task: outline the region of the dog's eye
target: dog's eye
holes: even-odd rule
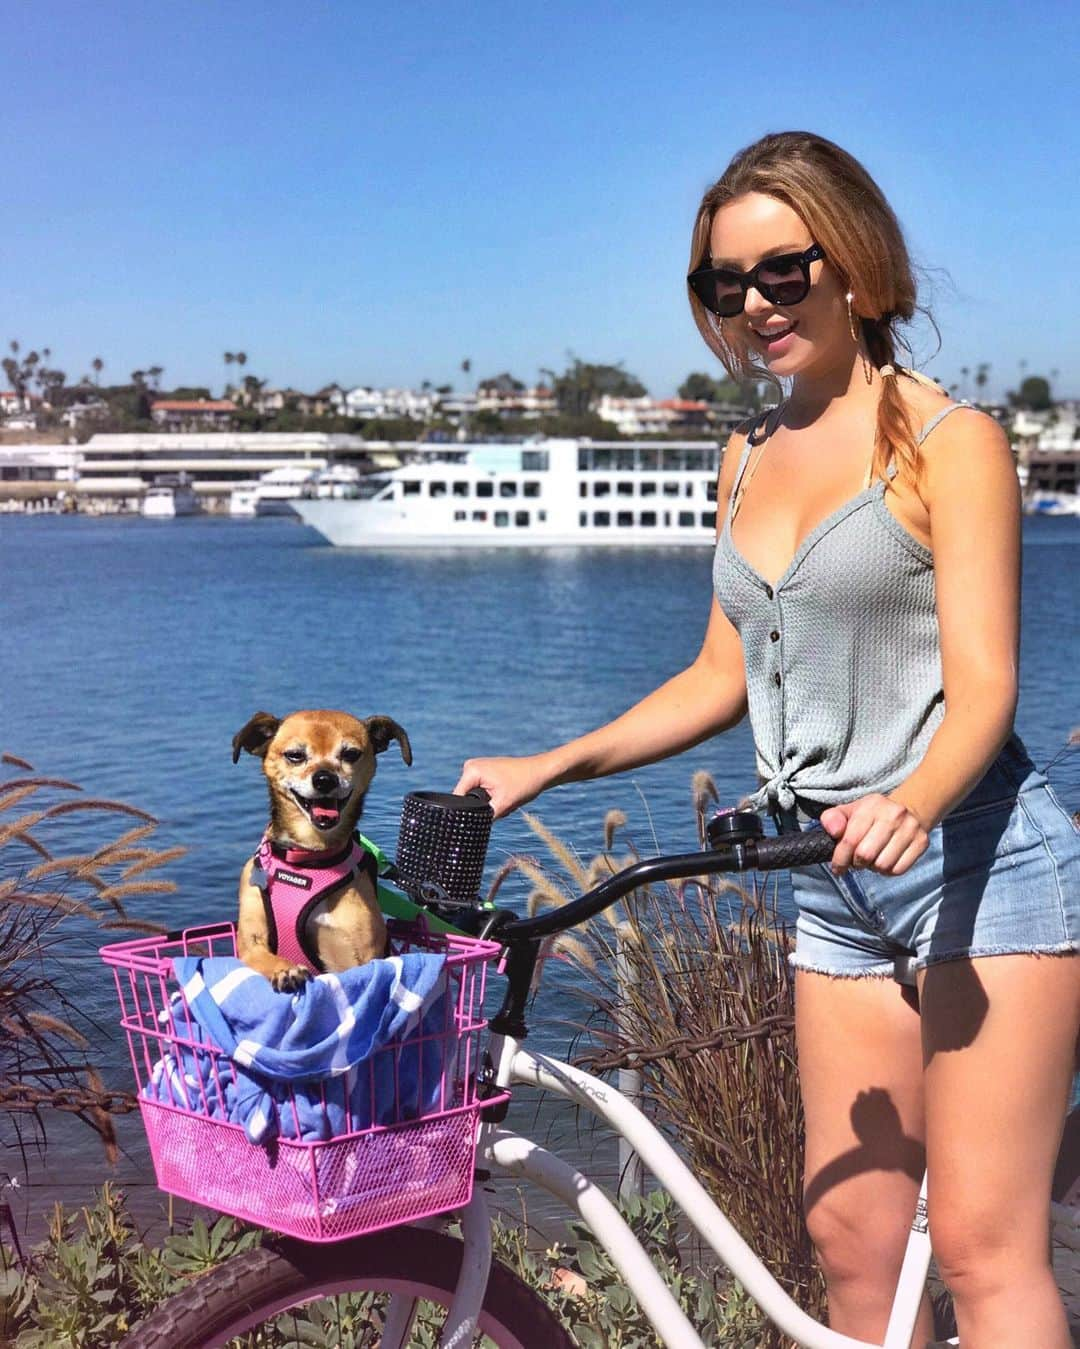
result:
[[[343,762],[347,764],[354,764],[361,758],[361,752],[358,748],[349,748],[342,749],[340,757]]]
[[[295,748],[284,751],[283,757],[291,764],[300,764],[304,762],[307,756],[303,749]]]

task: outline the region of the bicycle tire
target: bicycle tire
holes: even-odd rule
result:
[[[323,1247],[282,1239],[238,1254],[196,1279],[191,1285],[162,1303],[122,1341],[122,1349],[213,1349],[272,1320],[274,1316],[337,1293],[391,1292],[404,1293],[448,1306],[457,1281],[463,1250],[461,1241],[430,1229],[401,1228]],[[509,1269],[494,1260],[480,1316],[480,1331],[504,1349],[575,1349],[575,1342],[540,1296]]]

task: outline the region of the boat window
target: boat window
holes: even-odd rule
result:
[[[610,513],[606,511],[597,511],[593,513],[593,525],[597,527],[606,527],[610,525]]]
[[[584,481],[579,482],[579,497],[586,497],[588,492],[588,484]]]
[[[494,517],[494,523],[496,527],[500,528],[509,526],[509,513],[505,511],[496,511]]]
[[[617,483],[617,494],[621,496],[632,496],[634,493],[634,485],[633,481],[622,480]]]
[[[679,492],[679,484],[674,481],[665,481],[662,485],[662,491],[665,496],[677,496]]]
[[[701,513],[701,525],[706,528],[711,529],[715,529],[716,523],[716,511],[706,511]]]
[[[638,450],[639,464],[639,469],[651,471],[658,467],[658,450],[642,448]]]
[[[602,481],[594,481],[593,486],[593,497],[609,496],[611,486],[610,482]]]
[[[587,448],[579,446],[578,453],[578,471],[589,471],[593,467],[592,458],[592,451]]]
[[[546,510],[539,510],[537,513],[537,518],[539,522],[546,522],[547,518],[547,514]]]
[[[709,501],[715,503],[717,499],[717,483],[715,479],[710,481],[706,485],[706,496]]]
[[[476,485],[476,495],[480,498],[489,498],[493,496],[494,492],[494,484],[490,481],[479,481]]]
[[[634,522],[633,516],[633,512],[627,511],[620,511],[617,515],[617,524],[622,527],[632,526]]]
[[[583,528],[587,526],[588,519],[587,512],[583,511],[579,511],[579,526]]]
[[[474,510],[472,513],[472,520],[478,522],[486,522],[488,519],[488,515],[487,511],[481,510]]]
[[[445,481],[432,481],[429,485],[429,495],[433,498],[446,496],[447,492],[447,485]]]
[[[692,497],[695,485],[691,482],[686,482],[684,485],[683,495],[687,497]]]
[[[592,467],[597,470],[604,471],[610,470],[613,466],[612,457],[612,450],[607,448],[595,448],[593,451],[593,460]]]
[[[515,525],[519,527],[527,527],[530,522],[530,512],[526,510],[515,511]]]
[[[452,488],[454,496],[461,497],[469,497],[469,483],[466,481],[454,481]]]
[[[651,511],[645,511],[640,514],[639,521],[640,525],[650,527],[656,526],[657,521],[657,516],[655,512]]]
[[[681,449],[666,448],[661,453],[661,466],[664,471],[681,471],[687,466],[685,452]]]
[[[636,466],[636,453],[634,449],[630,448],[623,449],[621,448],[615,451],[615,466],[617,470],[633,470]]]
[[[540,494],[540,483],[537,481],[526,481],[523,485],[523,496],[527,498],[537,498]]]
[[[678,522],[681,527],[693,526],[695,522],[695,518],[693,512],[685,511],[680,511],[678,515]]]
[[[421,490],[421,482],[418,480],[405,480],[403,483],[403,494],[407,496],[419,495]]]
[[[518,492],[518,487],[516,482],[510,481],[501,481],[499,484],[499,494],[501,498],[512,498],[517,496]]]
[[[465,521],[467,518],[467,512],[463,510],[455,510],[453,517],[455,521]]]
[[[549,452],[545,450],[522,450],[522,470],[527,471],[549,471]]]
[[[639,492],[641,496],[651,496],[656,494],[657,490],[657,485],[655,481],[647,480],[639,483]]]
[[[671,511],[664,511],[663,522],[665,527],[670,527],[671,523]]]

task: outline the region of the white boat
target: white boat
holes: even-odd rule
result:
[[[228,513],[231,518],[253,518],[257,515],[258,497],[258,486],[255,481],[237,483],[231,490],[229,496]]]
[[[351,499],[360,495],[360,484],[362,476],[358,468],[353,465],[333,463],[315,473],[312,494],[317,498],[340,498]]]
[[[298,464],[279,467],[261,475],[256,486],[256,512],[259,516],[295,514],[295,506],[299,499],[313,490],[316,469]]]
[[[523,444],[451,444],[417,448],[413,463],[361,478],[356,499],[306,498],[292,502],[297,514],[335,546],[360,548],[700,545],[715,541],[715,488],[720,451],[713,442],[622,442],[613,444],[563,439],[537,440]]]
[[[183,474],[173,479],[160,479],[147,488],[141,504],[141,514],[148,518],[170,518],[194,515],[201,512],[201,505],[193,487]]]
[[[1038,515],[1071,516],[1080,516],[1080,494],[1074,493],[1043,491],[1036,491],[1026,499],[1024,507],[1026,513]]]

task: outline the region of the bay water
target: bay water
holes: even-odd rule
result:
[[[603,723],[684,667],[700,644],[710,604],[711,549],[336,551],[294,520],[171,519],[0,516],[0,747],[49,775],[72,779],[93,796],[130,801],[161,820],[154,844],[189,848],[165,873],[179,885],[175,895],[131,899],[129,913],[173,928],[235,917],[237,877],[266,825],[266,795],[257,760],[231,761],[231,737],[254,712],[320,707],[391,716],[409,732],[415,762],[406,769],[394,744],[381,758],[362,821],[364,832],[392,854],[404,792],[452,789],[467,755],[535,752]],[[690,778],[701,768],[714,776],[722,802],[733,804],[756,784],[751,739],[747,724],[672,760],[611,779],[554,790],[528,808],[586,860],[602,849],[605,812],[617,807],[628,817],[623,839],[647,854],[697,847]],[[1040,766],[1056,756],[1080,719],[1080,625],[1077,620],[1080,522],[1065,518],[1026,519],[1019,730]],[[62,1120],[49,1124],[50,1149],[44,1161],[8,1149],[0,1168],[21,1178],[25,1217],[33,1227],[49,1198],[79,1201],[106,1175],[97,1143],[82,1126]],[[62,969],[65,985],[92,1027],[93,1052],[111,1085],[128,1086],[110,975],[95,957],[103,934],[87,929]],[[550,859],[519,813],[493,826],[488,874],[515,852]],[[128,1188],[153,1188],[136,1116],[120,1120],[123,1159],[115,1174]],[[539,1003],[535,1040],[546,1050],[566,1045],[561,970]],[[70,815],[49,839],[59,852],[74,849],[89,826]],[[528,886],[505,884],[499,901],[522,908]],[[1054,770],[1075,798],[1075,753]],[[10,870],[18,845],[8,844],[1,861]]]

